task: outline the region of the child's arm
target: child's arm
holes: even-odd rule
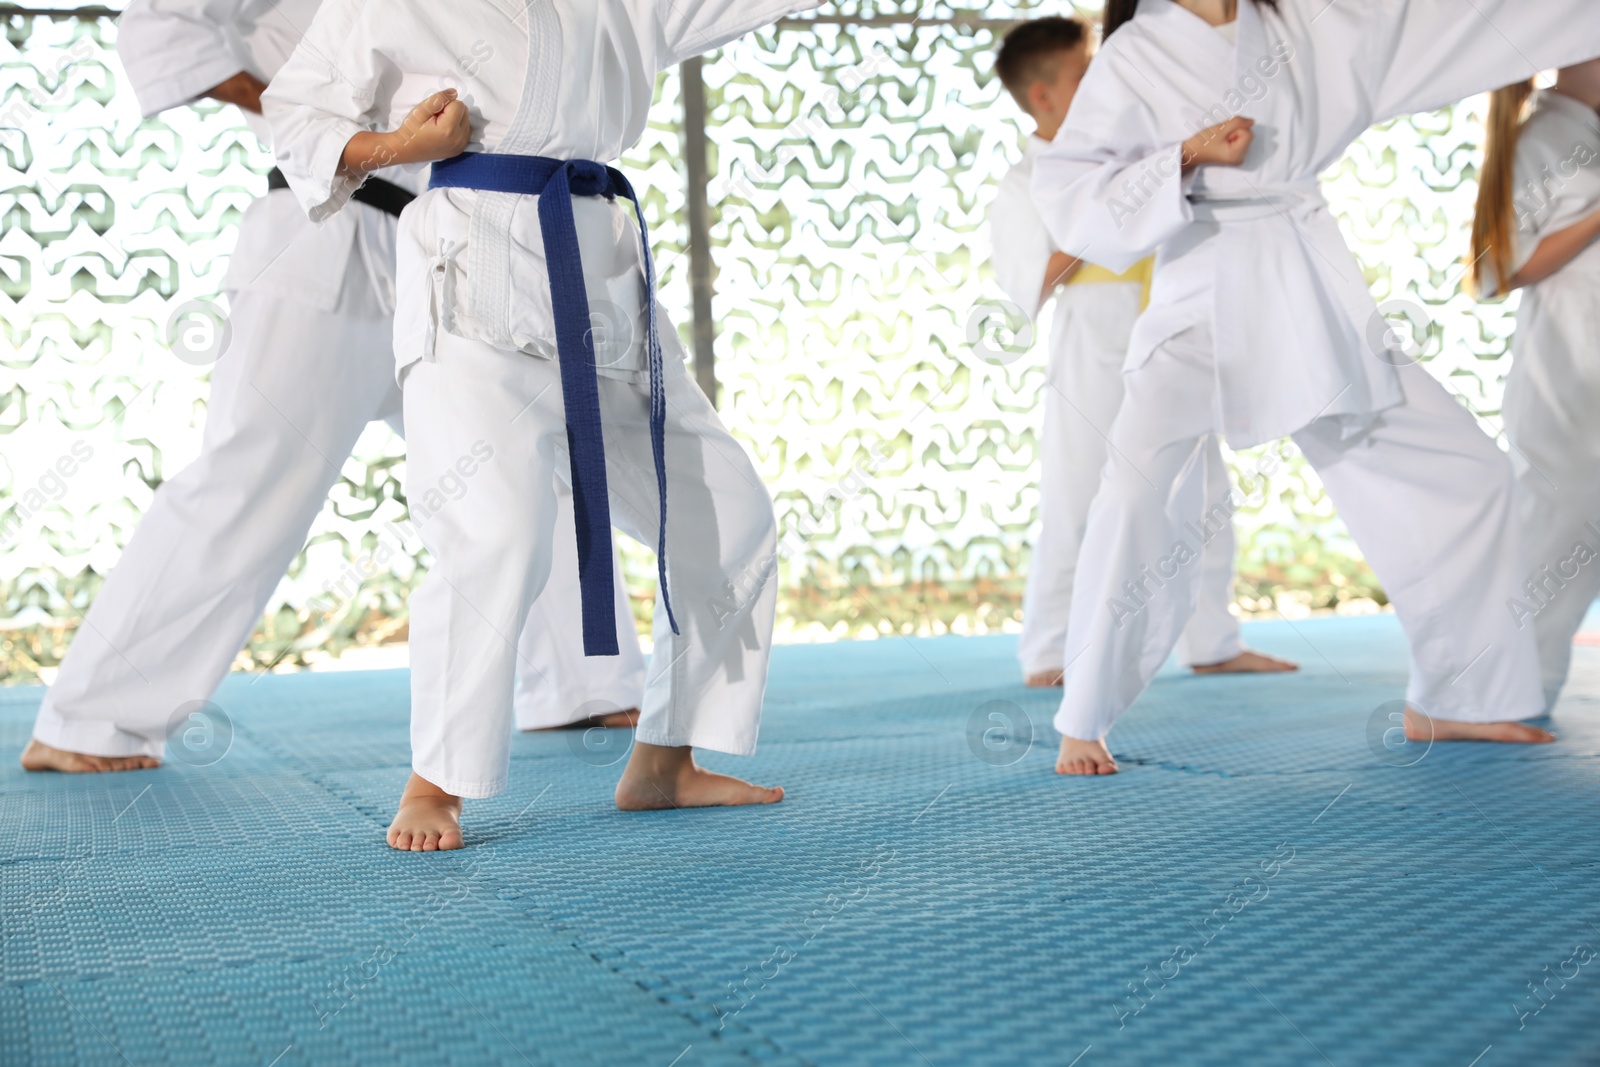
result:
[[[1052,253],[1047,265],[1040,297],[1041,304],[1052,294],[1057,287],[1067,284],[1083,265],[1082,259],[1058,251]]]
[[[275,158],[296,197],[312,221],[321,221],[340,211],[368,175],[384,166],[441,158],[458,152],[467,112],[451,92],[435,93],[411,111],[396,130],[387,130],[400,107],[394,97],[408,76],[424,72],[404,70],[393,55],[404,46],[392,6],[357,0],[324,0],[299,45],[274,77],[262,98],[264,114],[271,125]]]
[[[1038,158],[1033,177],[1033,198],[1055,242],[1062,249],[1114,270],[1126,270],[1183,231],[1194,219],[1187,195],[1188,177],[1199,166],[1239,166],[1252,145],[1254,120],[1240,116],[1200,131],[1182,144],[1164,143],[1156,118],[1129,87],[1133,74],[1117,69],[1124,59],[1111,50],[1095,59],[1079,91],[1064,128]]]
[[[258,78],[246,72],[241,58],[234,53],[227,28],[237,19],[240,0],[132,0],[118,18],[117,51],[145,118],[172,108],[188,105],[203,97],[213,97],[259,113],[259,94],[263,87]]]
[[[657,11],[657,68],[664,70],[676,65],[686,59],[712,51],[746,34],[775,22],[780,18],[821,6],[822,0],[654,0]]]
[[[240,71],[211,88],[204,96],[237,106],[243,110],[261,115],[261,96],[267,85],[258,78],[246,71]]]
[[[1025,173],[1013,168],[1001,178],[988,213],[990,236],[990,263],[999,287],[1009,301],[1029,319],[1035,319],[1054,290],[1053,279],[1061,273],[1060,254],[1051,243],[1043,222],[1033,205]]]
[[[346,144],[340,159],[339,176],[360,181],[374,171],[393,165],[427,163],[450,158],[464,151],[471,138],[471,125],[468,109],[457,97],[456,89],[446,89],[434,94],[415,107],[398,129],[388,132],[361,131],[354,134]]]
[[[1362,127],[1401,115],[1434,110],[1483,91],[1529,78],[1539,71],[1572,65],[1600,54],[1600,24],[1594,0],[1471,0],[1367,0],[1359,4],[1344,4],[1325,21],[1320,10],[1308,24],[1308,40],[1330,41],[1356,57],[1356,62],[1342,69],[1333,55],[1318,61],[1315,70],[1350,69],[1359,82],[1356,95],[1331,83],[1326,86],[1329,98],[1350,97],[1369,101]],[[1341,99],[1333,106],[1348,107]]]
[[[1253,141],[1254,119],[1237,116],[1224,122],[1202,130],[1182,144],[1182,172],[1187,175],[1200,165],[1241,166]]]
[[[1525,264],[1513,274],[1506,289],[1506,293],[1524,286],[1538,284],[1566,266],[1600,237],[1600,211],[1596,211],[1575,224],[1544,237]]]

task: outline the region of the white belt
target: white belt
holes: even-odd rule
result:
[[[1190,202],[1195,220],[1203,222],[1226,222],[1243,221],[1278,216],[1304,214],[1309,210],[1325,209],[1327,205],[1319,188],[1280,191],[1252,197],[1191,197]]]

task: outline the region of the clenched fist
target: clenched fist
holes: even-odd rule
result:
[[[463,152],[471,138],[472,132],[468,107],[458,99],[456,89],[445,89],[430,96],[414,107],[400,127],[392,136],[402,143],[401,158],[397,162],[430,162],[450,158]]]
[[[1199,165],[1238,166],[1243,162],[1253,140],[1254,119],[1237,116],[1222,123],[1206,128],[1183,143],[1182,150],[1183,169],[1185,174]]]
[[[464,151],[472,137],[469,109],[458,99],[456,89],[445,89],[430,96],[412,109],[398,129],[384,133],[358,132],[345,146],[340,171],[342,176],[359,180],[376,170],[393,165],[432,162],[452,157]]]

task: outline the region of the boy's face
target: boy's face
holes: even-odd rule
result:
[[[1042,127],[1058,127],[1067,114],[1078,87],[1087,70],[1089,59],[1087,44],[1061,51],[1053,60],[1045,76],[1034,81],[1027,90],[1031,114]]]

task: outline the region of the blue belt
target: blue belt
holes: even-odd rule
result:
[[[467,153],[433,164],[429,188],[452,187],[537,196],[551,294],[570,457],[581,596],[585,656],[617,655],[611,525],[592,327],[572,206],[572,196],[622,196],[633,203],[640,230],[646,283],[647,343],[650,390],[649,427],[659,495],[658,570],[661,596],[673,633],[679,633],[668,595],[666,542],[667,492],[664,458],[665,403],[663,360],[655,312],[655,275],[644,216],[631,185],[620,171],[593,161],[488,153]]]

